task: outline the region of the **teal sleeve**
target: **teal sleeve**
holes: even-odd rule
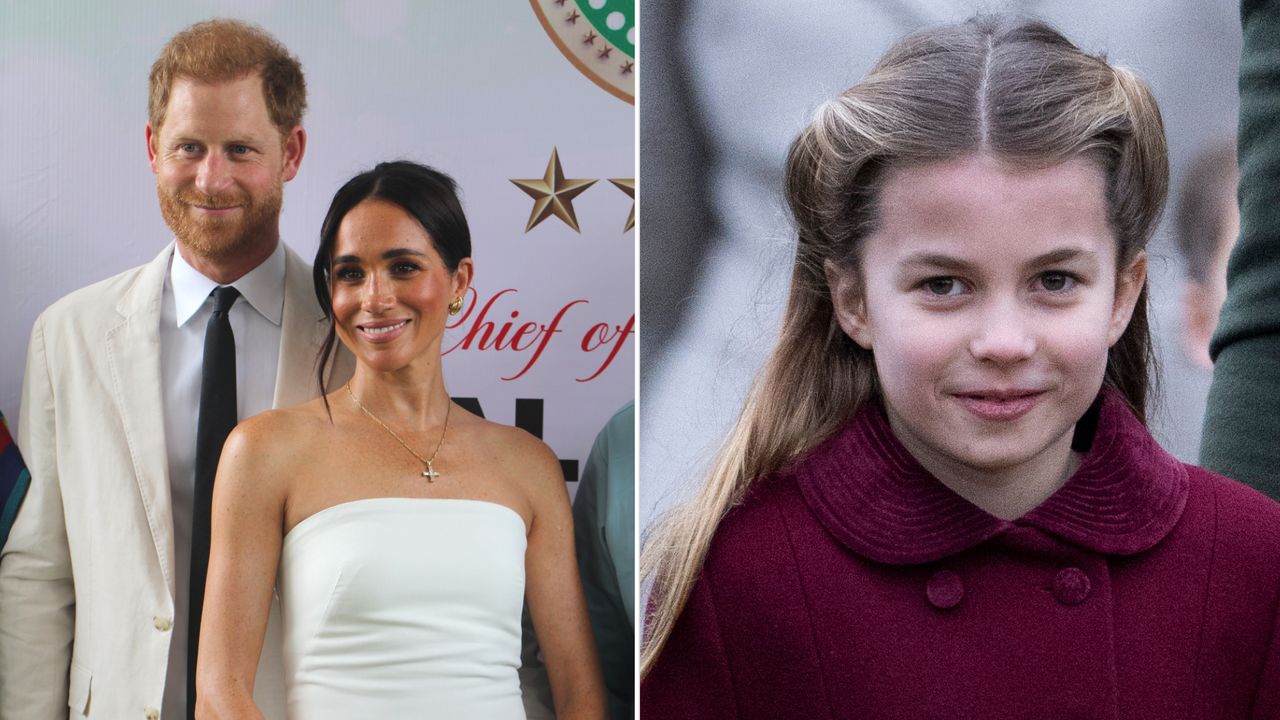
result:
[[[634,601],[634,405],[629,403],[611,419],[597,437],[586,464],[574,501],[575,540],[580,572],[605,681],[611,719],[632,718],[634,713]]]
[[[1280,202],[1276,202],[1280,189],[1280,3],[1264,0],[1244,0],[1241,5],[1243,44],[1240,81],[1240,114],[1239,139],[1241,235],[1228,264],[1228,295],[1210,351],[1216,363],[1206,413],[1200,457],[1202,466],[1254,486],[1275,498],[1280,498],[1280,371]]]

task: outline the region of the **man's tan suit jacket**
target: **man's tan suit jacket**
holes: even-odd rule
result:
[[[152,262],[72,293],[48,308],[34,323],[26,367],[18,440],[33,480],[0,560],[0,720],[46,720],[84,717],[141,720],[161,707],[174,611],[175,571],[173,515],[164,428],[159,331],[163,287],[173,244]],[[318,396],[314,362],[327,329],[313,292],[310,266],[286,247],[285,295],[274,407],[292,406]],[[274,606],[256,686],[257,699],[269,720],[284,720],[278,603]],[[352,357],[344,351],[330,381],[343,382],[351,371]]]

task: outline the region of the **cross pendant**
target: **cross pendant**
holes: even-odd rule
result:
[[[422,476],[427,478],[429,482],[434,482],[434,479],[440,476],[440,474],[434,471],[431,462],[428,462],[426,468],[421,474]]]

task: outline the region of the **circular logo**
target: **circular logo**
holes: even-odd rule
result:
[[[542,25],[558,48],[575,67],[599,86],[622,100],[634,105],[636,64],[636,26],[635,0],[529,0]]]

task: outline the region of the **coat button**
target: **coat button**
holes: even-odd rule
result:
[[[964,594],[964,587],[960,576],[955,572],[948,570],[941,570],[934,573],[927,582],[926,591],[927,598],[931,604],[940,609],[949,609],[955,607],[962,601]]]
[[[145,710],[145,716],[146,720],[159,720],[160,716],[160,710],[154,707],[146,707]]]
[[[172,619],[166,616],[154,616],[153,621],[155,629],[164,632],[171,630],[172,626]]]
[[[1057,600],[1064,605],[1075,605],[1084,601],[1091,590],[1091,582],[1087,574],[1079,568],[1069,567],[1058,572],[1053,583],[1053,592]]]

